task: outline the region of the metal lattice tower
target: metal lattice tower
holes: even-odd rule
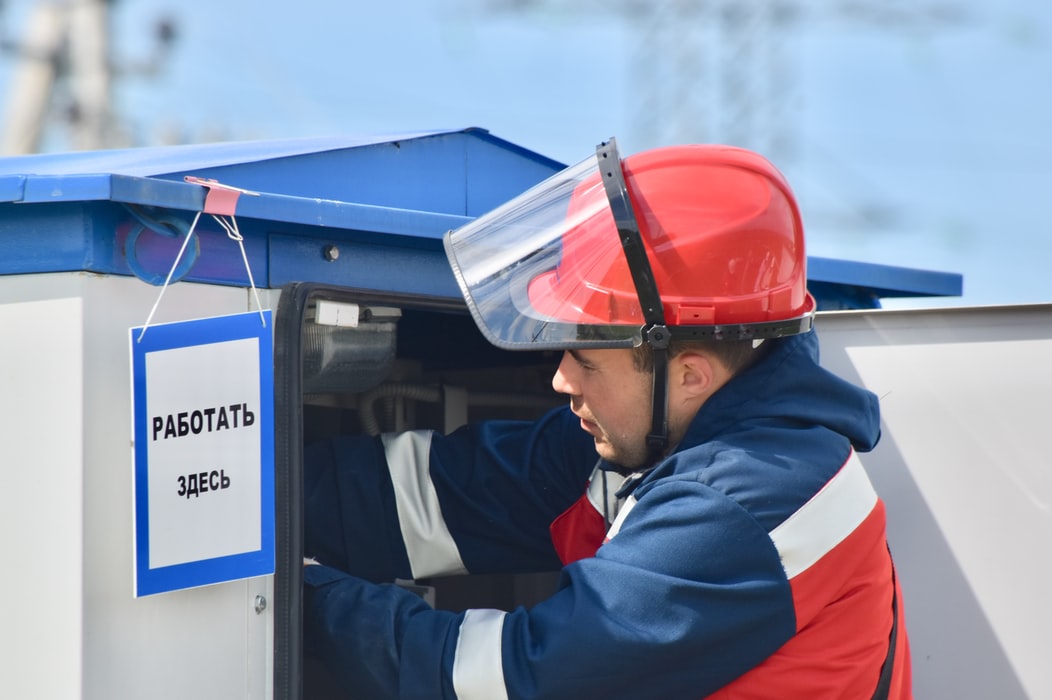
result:
[[[915,28],[960,21],[963,12],[952,5],[920,5],[902,0],[836,0],[830,3],[805,0],[550,0],[480,0],[489,12],[518,13],[557,9],[560,16],[615,12],[627,21],[632,56],[628,75],[629,111],[635,145],[640,148],[683,142],[718,142],[747,147],[783,161],[791,157],[796,115],[801,105],[796,89],[798,72],[791,43],[803,22],[825,20],[856,23],[893,29]]]

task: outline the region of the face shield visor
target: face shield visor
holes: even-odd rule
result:
[[[634,292],[628,263],[618,239],[614,216],[600,173],[598,155],[594,155],[560,172],[511,201],[446,235],[443,242],[456,278],[475,321],[490,342],[505,349],[565,349],[571,347],[613,348],[638,346],[642,341],[641,329],[645,321],[638,297]]]
[[[493,344],[508,349],[617,348],[667,342],[669,335],[681,339],[763,339],[806,332],[811,325],[815,302],[807,290],[802,221],[792,193],[782,175],[760,155],[730,146],[685,146],[656,149],[621,160],[613,140],[599,145],[595,155],[555,175],[505,205],[446,235],[444,243],[456,279],[479,328]]]

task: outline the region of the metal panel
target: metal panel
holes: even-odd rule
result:
[[[37,202],[87,201],[110,199],[110,179],[108,175],[89,174],[89,175],[73,174],[69,175],[42,177],[27,177],[23,193],[23,201],[28,203]]]
[[[488,139],[483,138],[476,141],[469,141],[465,144],[467,168],[465,186],[465,201],[463,213],[472,218],[479,216],[497,207],[564,168],[564,165],[541,157],[530,151],[502,142],[503,148],[497,150],[487,143]],[[590,154],[588,146],[582,154],[582,158]]]
[[[877,448],[862,459],[888,509],[890,544],[903,582],[917,697],[1014,699],[1052,697],[1052,666],[1048,662],[1048,630],[1052,628],[1052,608],[1047,604],[1052,558],[1047,555],[1052,527],[1052,465],[1045,442],[1052,413],[1048,399],[1052,392],[1052,305],[913,311],[844,312],[820,315],[817,324],[823,345],[823,364],[870,389],[881,398],[883,438]]]
[[[476,216],[496,206],[564,167],[560,163],[496,138],[479,128],[459,131],[397,135],[385,139],[308,139],[61,154],[48,154],[0,159],[0,201],[82,201],[112,198],[200,210],[200,187],[181,184],[185,174],[208,178],[249,190],[303,200],[316,205],[329,201],[460,216]],[[192,207],[170,201],[171,197],[186,197],[179,190],[199,194]],[[158,187],[152,197],[142,197],[151,182],[180,184],[175,190]],[[111,194],[119,179],[128,183],[138,180],[140,193],[133,187]],[[313,211],[307,218],[291,219],[287,213],[275,219],[314,224]],[[27,178],[24,188],[19,178]]]
[[[5,501],[0,509],[0,549],[5,555],[4,575],[0,577],[0,679],[0,698],[80,698],[84,669],[80,645],[85,601],[81,594],[83,554],[81,545],[83,444],[84,438],[82,337],[83,310],[80,298],[59,296],[29,302],[0,293],[0,325],[5,341],[0,344],[0,443],[0,480]]]
[[[404,210],[462,217],[474,217],[493,208],[561,169],[561,164],[535,155],[532,159],[491,141],[478,139],[476,134],[454,133],[301,155],[288,159],[183,171],[166,177],[180,177],[190,174],[211,178],[245,189],[303,199],[314,206],[340,202],[392,210]],[[310,217],[290,218],[280,215],[280,220],[315,223]],[[249,207],[264,200],[249,198],[243,204]],[[245,215],[258,215],[250,209],[244,209]]]
[[[454,132],[446,130],[410,132],[393,134],[371,134],[325,137],[299,138],[151,147],[10,156],[0,159],[0,175],[23,174],[56,175],[110,173],[141,177],[149,177],[195,170],[286,158],[325,151],[347,149],[399,140],[407,140]]]
[[[305,223],[334,230],[319,232],[324,235],[335,236],[355,235],[364,232],[416,237],[439,238],[448,230],[456,227],[467,221],[465,217],[415,210],[390,208],[350,202],[324,201],[271,195],[258,197],[244,197],[238,204],[238,218],[247,217],[276,222]]]
[[[0,584],[8,634],[0,658],[0,697],[159,698],[268,698],[271,690],[272,611],[255,612],[255,596],[271,596],[272,576],[135,599],[132,595],[132,489],[130,387],[128,328],[144,323],[160,291],[133,278],[77,273],[54,274],[0,276],[0,310],[5,336],[21,340],[0,346],[0,365],[10,375],[4,386],[21,390],[4,392],[0,404],[4,453],[0,468],[6,486],[16,485],[16,496],[1,512],[0,551],[15,555],[20,576],[6,576]],[[184,283],[170,288],[158,307],[155,323],[252,310],[251,294],[243,289]]]
[[[270,237],[270,286],[276,288],[294,281],[308,281],[345,287],[435,297],[462,298],[443,250],[437,241],[428,241],[424,244],[398,246],[348,240],[310,238],[275,234]],[[334,245],[339,254],[336,260],[328,260],[323,256],[326,245]]]
[[[290,281],[330,282],[332,269],[306,257],[306,266],[265,253],[263,240],[273,223],[287,224],[280,233],[369,244],[375,262],[381,248],[390,247],[379,258],[417,262],[416,254],[406,254],[407,239],[439,240],[444,233],[501,204],[562,168],[563,164],[495,137],[481,128],[366,138],[300,139],[0,158],[0,203],[0,248],[0,274],[78,270],[122,274],[139,274],[152,281],[166,273],[176,252],[147,232],[135,247],[124,245],[131,215],[117,203],[157,207],[155,215],[181,222],[183,229],[203,206],[206,188],[183,182],[184,174],[207,178],[257,193],[240,197],[237,212],[256,278],[277,285]],[[809,282],[821,308],[877,307],[881,296],[960,295],[960,275],[809,257]],[[202,254],[185,279],[242,286],[248,281],[243,269],[205,215],[200,235]],[[281,263],[279,272],[270,276],[263,266],[268,260]],[[436,277],[428,270],[427,282],[416,289],[434,290]],[[373,289],[392,290],[390,276],[376,272],[387,281]]]
[[[0,202],[20,201],[23,196],[26,176],[21,174],[16,175],[4,175],[0,176]]]
[[[63,203],[46,206],[18,204],[0,204],[0,274],[66,271],[90,269],[95,247],[92,237],[93,221],[86,207],[79,203]]]
[[[963,279],[960,274],[939,272],[810,256],[808,260],[808,280],[865,289],[879,297],[924,296],[959,296],[963,289]]]

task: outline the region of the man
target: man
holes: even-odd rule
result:
[[[880,438],[877,398],[821,369],[806,283],[802,225],[795,199],[781,174],[764,158],[740,149],[707,145],[658,149],[621,160],[612,141],[581,163],[446,237],[446,250],[465,298],[481,331],[500,348],[564,350],[552,387],[570,401],[533,424],[497,422],[468,426],[446,436],[420,432],[330,441],[307,451],[305,551],[322,564],[304,567],[307,642],[358,698],[778,698],[910,698],[910,668],[901,601],[885,539],[884,510],[856,456]],[[462,572],[485,573],[550,569],[563,564],[558,591],[530,609],[435,611],[405,589],[370,582]]]

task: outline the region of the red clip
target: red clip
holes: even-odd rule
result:
[[[258,196],[258,193],[222,184],[213,179],[207,179],[194,176],[183,176],[186,182],[203,186],[208,190],[206,195],[203,212],[209,214],[219,216],[234,216],[238,199],[241,194],[246,194]]]

